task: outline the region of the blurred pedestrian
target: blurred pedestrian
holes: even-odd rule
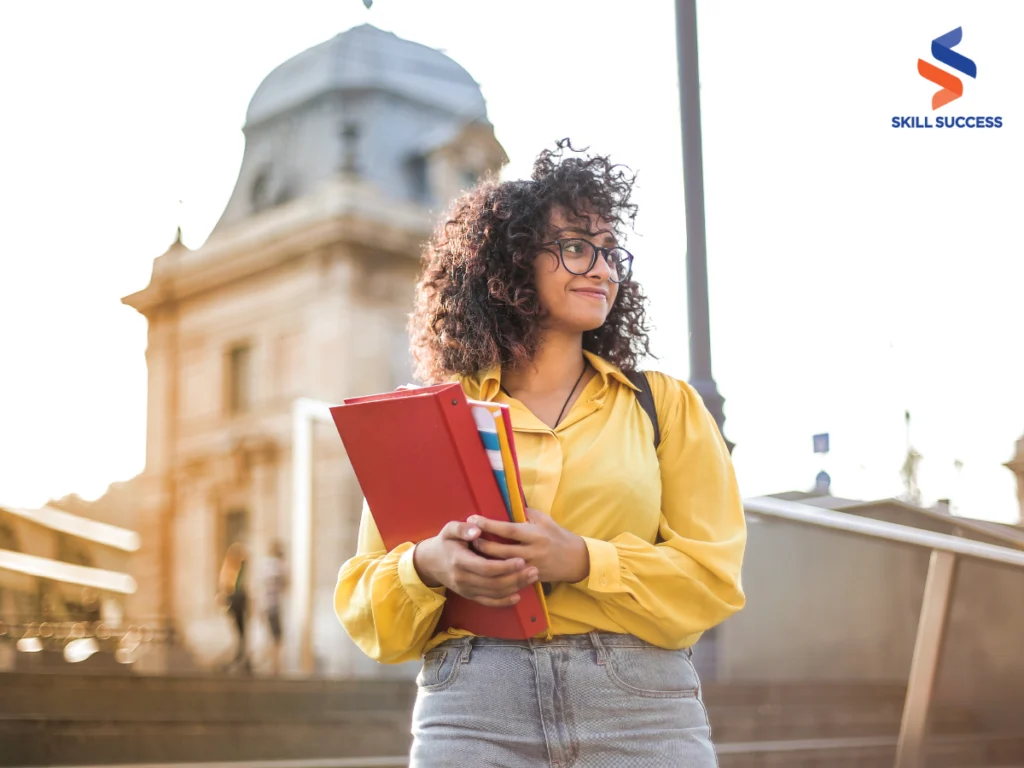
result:
[[[236,652],[228,667],[241,666],[245,672],[250,672],[251,668],[246,646],[246,628],[248,601],[245,583],[247,558],[246,550],[241,543],[235,542],[228,548],[220,571],[219,582],[220,595],[229,615],[231,616],[236,633]]]
[[[283,592],[288,588],[288,576],[284,556],[284,545],[278,540],[274,540],[270,546],[269,555],[265,563],[263,576],[263,607],[271,638],[271,654],[272,674],[279,675],[282,667],[282,641],[281,604]]]

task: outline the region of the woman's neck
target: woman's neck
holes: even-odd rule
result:
[[[565,392],[579,380],[584,364],[581,334],[566,335],[550,334],[543,339],[535,355],[529,364],[516,369],[506,368],[502,370],[502,386],[508,391],[517,393],[542,395],[554,392]]]

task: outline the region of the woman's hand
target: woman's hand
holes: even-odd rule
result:
[[[590,573],[589,552],[583,539],[557,524],[549,515],[534,509],[527,509],[527,523],[516,523],[496,521],[478,516],[469,517],[468,522],[478,526],[484,531],[517,542],[513,544],[504,544],[483,540],[476,541],[473,546],[480,552],[488,556],[505,560],[520,558],[529,566],[536,568],[542,581],[575,583],[584,580]]]
[[[486,606],[497,607],[514,605],[520,600],[518,592],[539,579],[538,569],[527,565],[521,557],[493,560],[482,557],[471,549],[470,542],[478,542],[482,530],[475,524],[454,521],[447,524],[438,535],[417,544],[413,554],[413,562],[420,577],[427,586],[434,588],[442,586]]]

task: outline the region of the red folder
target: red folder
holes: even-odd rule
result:
[[[464,521],[473,514],[507,522],[508,516],[461,385],[454,383],[348,399],[330,410],[370,510],[388,551],[405,542],[418,542],[437,534],[450,520]],[[459,628],[480,636],[523,640],[547,631],[544,608],[535,584],[520,591],[520,601],[512,607],[489,608],[449,591],[438,629]]]

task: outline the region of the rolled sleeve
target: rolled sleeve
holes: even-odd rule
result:
[[[420,577],[415,567],[414,558],[415,547],[411,546],[399,557],[398,568],[399,581],[411,601],[420,609],[428,612],[436,609],[445,602],[446,591],[444,587],[432,588],[427,586]]]
[[[335,591],[335,611],[340,621],[353,641],[367,656],[381,663],[396,664],[419,658],[434,633],[446,600],[444,588],[433,589],[425,585],[417,573],[413,560],[414,544],[408,541],[387,552],[368,508],[364,505],[356,555],[343,564]]]

